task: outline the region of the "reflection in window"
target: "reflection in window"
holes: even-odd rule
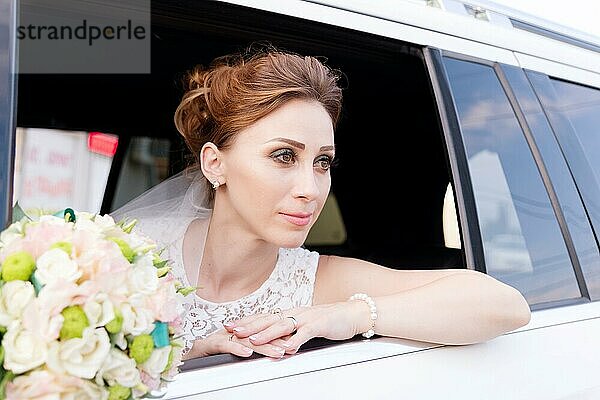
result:
[[[598,157],[600,146],[600,90],[554,79],[550,79],[545,75],[529,72],[528,76],[532,83],[540,100],[545,108],[561,148],[569,163],[572,173],[585,204],[589,217],[597,235],[600,231],[600,157]]]
[[[114,197],[113,198],[111,210],[115,210],[126,203],[167,178],[169,170],[169,161],[170,141],[165,139],[158,139],[146,137],[134,137],[131,141],[126,153],[125,158],[121,167]]]
[[[519,124],[493,69],[484,65],[445,58],[445,64],[458,113],[466,150],[483,244],[487,273],[520,290],[530,304],[580,297],[580,293],[566,247],[545,188]]]

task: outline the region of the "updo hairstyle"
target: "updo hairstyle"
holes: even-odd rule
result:
[[[272,47],[267,50],[261,50],[252,54],[239,53],[215,58],[208,68],[198,65],[184,75],[184,93],[181,101],[174,114],[174,123],[195,158],[195,162],[199,165],[199,152],[204,144],[209,141],[214,143],[219,149],[227,149],[236,134],[292,99],[304,99],[318,101],[325,109],[331,118],[335,130],[342,109],[342,91],[338,84],[341,73],[330,68],[316,58],[277,50]]]

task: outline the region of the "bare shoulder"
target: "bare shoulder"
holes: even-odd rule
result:
[[[354,258],[336,256],[320,255],[315,281],[315,287],[313,299],[313,304],[323,304],[347,300],[353,293],[364,292],[372,296],[384,296],[419,287],[453,274],[481,274],[480,272],[463,269],[397,270],[366,261]]]

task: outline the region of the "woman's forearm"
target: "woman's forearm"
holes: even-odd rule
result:
[[[530,319],[530,309],[525,299],[516,289],[482,273],[471,271],[473,273],[462,273],[441,278],[424,286],[387,296],[373,298],[376,304],[378,317],[375,324],[375,333],[379,335],[411,339],[428,342],[454,345],[471,344],[488,340],[527,324]],[[366,302],[354,301],[357,318],[357,330],[362,333],[370,328]]]

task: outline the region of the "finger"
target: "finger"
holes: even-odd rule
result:
[[[282,338],[275,339],[269,342],[269,344],[279,347],[280,347],[287,351],[288,350],[290,349],[290,343],[285,339],[289,337],[287,336],[286,336]]]
[[[223,325],[227,331],[232,332],[234,328],[240,325],[244,325],[257,319],[263,317],[268,314],[261,313],[259,314],[255,314],[241,318],[241,319],[232,320],[224,323]]]
[[[288,336],[295,331],[296,326],[293,322],[291,318],[285,318],[279,321],[263,330],[253,334],[248,337],[252,343],[258,345],[270,342],[273,340],[280,338],[284,336]]]
[[[280,346],[269,343],[262,345],[255,345],[250,342],[247,338],[242,339],[234,338],[233,340],[243,344],[245,346],[254,350],[254,352],[270,357],[278,359],[284,357],[286,349]]]
[[[223,331],[223,332],[213,335],[209,336],[208,340],[212,340],[215,344],[215,349],[220,353],[230,353],[242,357],[248,357],[253,354],[253,349],[236,340],[235,336],[227,333]]]
[[[277,323],[281,320],[280,316],[272,314],[264,314],[262,318],[257,318],[252,321],[242,325],[237,323],[232,332],[239,338],[244,338],[264,330],[270,326]]]
[[[298,331],[286,341],[288,345],[286,349],[286,354],[295,354],[302,345],[311,339],[315,337],[313,331],[310,326],[304,325],[303,327],[299,327]]]
[[[229,353],[242,357],[248,357],[252,355],[254,351],[252,348],[245,346],[242,344],[231,341],[226,347],[226,352]]]

